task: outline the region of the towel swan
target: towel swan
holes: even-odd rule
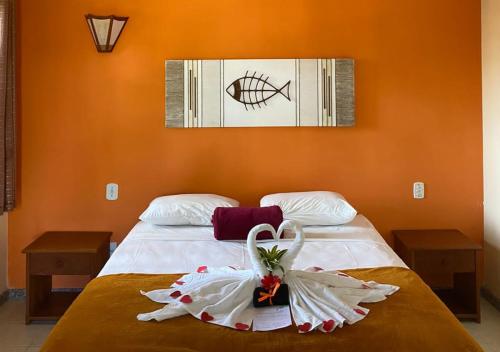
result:
[[[247,247],[253,270],[237,270],[231,267],[214,268],[202,266],[196,272],[185,275],[177,281],[168,289],[162,289],[141,293],[156,302],[166,304],[163,308],[149,313],[138,314],[137,319],[143,321],[153,320],[160,321],[188,314],[203,321],[240,330],[249,330],[252,324],[255,309],[252,304],[253,292],[260,284],[260,280],[269,273],[259,257],[256,238],[259,233],[265,231],[271,232],[274,239],[278,240],[285,229],[295,232],[295,237],[291,246],[280,260],[281,268],[272,273],[280,277],[282,281],[288,285],[290,305],[292,316],[299,333],[305,333],[316,329],[325,332],[330,332],[346,323],[353,324],[362,319],[368,314],[369,309],[357,305],[362,302],[379,302],[398,290],[397,286],[387,285],[358,280],[338,271],[324,271],[320,268],[301,270],[291,270],[292,266],[304,243],[304,236],[301,226],[291,221],[284,221],[276,232],[270,224],[258,225],[251,230],[247,239]]]

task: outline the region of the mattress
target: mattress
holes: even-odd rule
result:
[[[237,331],[212,324],[205,324],[188,315],[159,323],[143,322],[136,319],[136,313],[150,311],[163,307],[139,294],[139,290],[147,291],[167,287],[180,277],[179,273],[193,272],[199,265],[218,266],[231,265],[249,269],[250,264],[245,241],[215,241],[212,227],[184,227],[154,226],[141,222],[136,225],[116,250],[97,278],[91,281],[55,326],[41,350],[44,351],[220,351],[222,346],[230,346],[236,351],[400,351],[482,351],[479,346],[447,308],[421,279],[403,263],[366,218],[360,215],[351,223],[343,226],[305,227],[306,240],[293,268],[302,269],[313,266],[319,266],[327,270],[340,269],[355,277],[400,286],[400,291],[385,301],[366,305],[370,310],[369,316],[354,326],[347,326],[330,334],[316,332],[305,335],[298,334],[295,325],[278,331],[254,333]],[[286,238],[280,241],[280,247],[289,247],[292,241]],[[273,246],[273,241],[260,241],[259,246]]]
[[[154,274],[168,274],[194,272],[201,265],[216,267],[229,266],[245,269],[251,268],[251,264],[246,248],[246,241],[219,241],[214,238],[213,227],[191,226],[159,226],[138,222],[118,247],[98,276],[133,273]],[[315,266],[328,270],[337,270],[380,267],[407,267],[404,263],[394,252],[366,217],[358,215],[351,223],[339,226],[304,226],[305,243],[294,264],[293,269],[304,269]],[[292,242],[285,233],[285,238],[279,241],[280,248],[288,248]],[[274,245],[275,241],[259,241],[259,246],[268,248]]]

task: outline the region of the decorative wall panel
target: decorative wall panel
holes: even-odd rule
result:
[[[354,61],[350,59],[282,59],[252,60],[166,60],[166,128],[213,127],[302,126],[318,126],[322,127],[353,126],[355,122],[354,93]]]

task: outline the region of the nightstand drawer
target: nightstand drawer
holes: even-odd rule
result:
[[[475,272],[475,252],[471,250],[439,251],[419,251],[415,252],[415,266],[414,270],[421,273],[445,273],[460,272],[464,273],[469,272]]]
[[[28,269],[30,274],[39,275],[87,275],[91,273],[91,258],[89,254],[83,253],[73,253],[69,254],[61,253],[62,254],[54,253],[31,253],[29,260],[29,267]]]

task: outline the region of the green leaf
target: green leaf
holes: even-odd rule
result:
[[[276,257],[278,261],[281,260],[281,259],[286,252],[287,252],[287,250],[284,250],[280,251],[280,253],[278,253],[277,257]]]
[[[277,244],[270,249],[268,249],[261,247],[257,247],[258,252],[262,263],[266,268],[268,270],[271,272],[277,267],[279,266],[280,261],[283,256],[287,251],[286,249],[282,250],[279,250]]]

